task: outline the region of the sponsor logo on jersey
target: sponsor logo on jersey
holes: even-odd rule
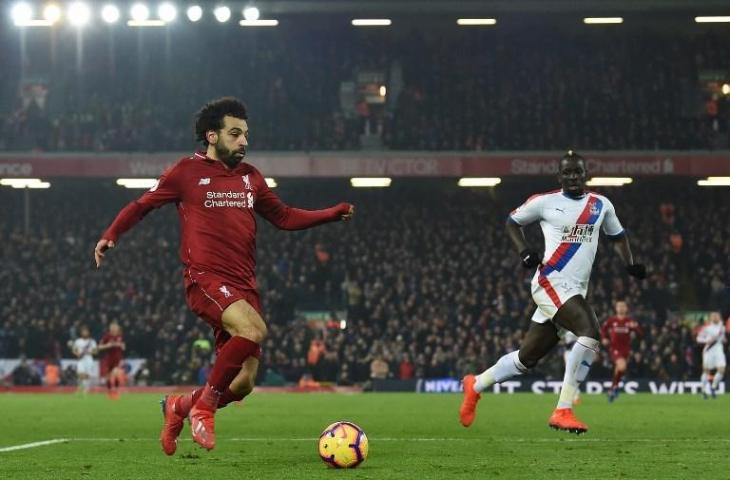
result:
[[[578,224],[574,225],[563,226],[561,242],[566,243],[587,243],[591,242],[594,233],[595,225],[587,224]]]
[[[204,178],[200,178],[198,185],[209,185],[210,183],[210,178],[206,177]]]
[[[219,291],[223,294],[225,298],[230,298],[232,295],[230,291],[228,290],[227,286],[223,285],[219,288]]]
[[[222,192],[214,192],[208,191],[205,196],[204,205],[205,208],[214,208],[229,207],[243,209],[254,209],[255,195],[251,192],[236,192],[232,191]]]

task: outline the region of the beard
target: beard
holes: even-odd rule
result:
[[[245,156],[246,152],[245,146],[237,150],[231,150],[220,144],[216,144],[214,147],[217,157],[227,166],[232,169],[238,166]]]

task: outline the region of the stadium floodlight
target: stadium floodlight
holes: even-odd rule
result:
[[[583,19],[583,24],[622,24],[624,20],[622,17],[587,17]]]
[[[390,19],[353,19],[351,23],[354,26],[390,26],[392,23]]]
[[[50,182],[44,182],[40,179],[36,178],[2,178],[0,181],[0,185],[5,186],[9,186],[18,189],[22,188],[45,189],[50,188]]]
[[[130,16],[133,18],[127,22],[127,25],[131,27],[161,27],[166,25],[166,21],[154,19],[156,20],[149,19],[150,12],[148,7],[144,4],[138,3],[133,5],[130,11]]]
[[[385,85],[381,85],[379,88],[379,94],[381,97],[385,97],[387,92],[387,88]]]
[[[698,180],[697,184],[700,186],[710,187],[719,186],[730,186],[730,177],[719,177],[715,176],[713,177],[708,177],[703,180]]]
[[[392,184],[392,179],[387,177],[354,177],[350,179],[351,186],[359,188],[364,187],[375,187],[377,188],[388,187]]]
[[[730,95],[730,84],[726,83],[724,83],[721,88],[721,92],[725,95]]]
[[[458,180],[458,186],[463,187],[493,187],[501,183],[501,178],[495,177],[463,177]]]
[[[52,25],[59,21],[61,17],[61,10],[59,6],[55,4],[49,4],[44,7],[43,12],[43,18]]]
[[[219,6],[214,9],[214,15],[218,22],[223,23],[227,22],[231,16],[231,11],[229,7],[225,6]]]
[[[239,20],[239,25],[243,27],[269,27],[278,26],[278,20],[272,19],[247,20],[246,20]]]
[[[243,13],[244,19],[250,21],[254,21],[259,20],[260,16],[260,12],[258,8],[254,6],[249,5],[244,8]]]
[[[278,185],[275,179],[270,177],[265,177],[265,181],[268,187],[271,188],[276,188]]]
[[[130,11],[130,15],[132,20],[138,22],[142,22],[148,20],[150,15],[149,8],[144,4],[140,3],[136,3],[131,7]]]
[[[67,17],[69,21],[73,26],[80,27],[84,26],[89,23],[91,16],[91,11],[88,5],[82,2],[74,2],[69,5],[67,13]]]
[[[157,10],[159,19],[167,23],[169,23],[175,20],[177,16],[177,11],[176,7],[172,4],[168,2],[164,2],[158,6],[158,10]]]
[[[494,25],[498,22],[493,18],[458,18],[457,21],[457,25],[462,26],[485,26]]]
[[[196,22],[202,19],[203,12],[202,8],[198,5],[193,5],[188,8],[186,12],[187,18],[192,22]]]
[[[101,17],[104,22],[110,24],[116,23],[120,17],[120,12],[118,7],[112,4],[108,4],[102,7],[101,13]]]
[[[730,23],[730,16],[698,16],[694,18],[696,23]]]
[[[119,178],[116,180],[116,184],[124,187],[130,189],[149,189],[153,187],[157,184],[158,180],[153,178]]]
[[[28,3],[24,2],[19,2],[12,7],[11,12],[11,17],[13,21],[16,26],[23,26],[32,20],[33,14],[33,9]]]
[[[621,186],[633,183],[633,179],[629,177],[594,177],[589,180],[586,183],[587,186],[602,186],[606,187],[615,186]]]
[[[35,183],[29,184],[24,187],[13,187],[15,188],[19,188],[40,189],[47,189],[51,186],[50,182],[39,182]]]

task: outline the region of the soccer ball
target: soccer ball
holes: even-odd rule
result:
[[[329,466],[335,468],[353,468],[358,466],[367,459],[368,451],[368,440],[363,430],[352,422],[344,421],[340,421],[327,426],[320,436],[318,446],[319,457]]]

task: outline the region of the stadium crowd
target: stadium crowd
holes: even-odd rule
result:
[[[345,385],[367,383],[371,378],[458,377],[467,371],[479,371],[519,344],[534,309],[529,292],[530,273],[522,270],[503,230],[505,215],[534,191],[549,190],[550,184],[511,183],[491,191],[471,191],[446,185],[403,181],[386,190],[367,191],[345,188],[333,180],[313,190],[311,181],[286,181],[277,191],[289,204],[316,209],[345,198],[357,205],[357,218],[349,224],[333,224],[302,232],[281,232],[260,221],[258,248],[258,277],[269,334],[264,344],[259,382],[274,385],[306,378]],[[30,232],[23,232],[23,193],[0,188],[0,358],[26,357],[34,365],[71,356],[67,344],[86,323],[98,340],[112,320],[121,324],[127,347],[126,356],[147,359],[139,383],[197,383],[205,376],[211,355],[209,327],[189,313],[184,301],[177,247],[177,217],[171,205],[153,213],[121,240],[101,270],[93,268],[92,249],[99,235],[121,207],[140,193],[113,187],[110,182],[67,181],[54,184],[51,190],[32,192]],[[723,192],[661,184],[648,187],[644,183],[608,192],[630,234],[635,255],[649,266],[650,276],[641,283],[625,274],[618,258],[605,240],[599,250],[588,298],[602,321],[612,313],[612,301],[625,298],[646,334],[636,339],[629,373],[636,378],[687,379],[697,377],[700,347],[694,341],[694,323],[677,312],[695,309],[721,309],[726,319],[730,312],[729,286],[730,224],[706,220],[706,205],[715,205],[717,218],[727,218],[730,206],[720,198]],[[555,354],[539,367],[539,374],[560,379],[563,356]],[[605,355],[590,374],[596,378],[608,377],[609,371]],[[540,237],[538,227],[528,231],[537,243]],[[334,322],[321,323],[322,313]]]
[[[298,27],[261,32],[198,36],[189,31],[175,32],[175,41],[163,48],[148,48],[165,43],[164,38],[145,37],[143,44],[136,36],[120,36],[113,56],[106,41],[87,42],[83,60],[76,62],[75,42],[60,43],[54,61],[43,48],[29,49],[25,75],[8,78],[0,92],[0,150],[91,151],[187,151],[191,146],[191,115],[204,101],[225,93],[239,96],[250,104],[252,144],[259,150],[358,150],[363,132],[378,133],[385,148],[417,150],[558,150],[570,145],[579,149],[710,149],[728,147],[728,97],[720,91],[730,60],[727,33],[669,33],[650,29],[630,30],[593,29],[557,31],[545,27],[532,29],[527,36],[523,30],[444,30],[438,35],[416,28],[407,33],[362,32],[330,26],[324,29]],[[366,103],[357,79],[371,74],[382,79],[387,91],[385,105]],[[219,59],[209,51],[228,51],[226,74],[220,75]],[[11,62],[14,44],[0,45]],[[136,44],[137,55],[124,55],[122,50]],[[191,73],[190,58],[196,58],[195,74]]]

